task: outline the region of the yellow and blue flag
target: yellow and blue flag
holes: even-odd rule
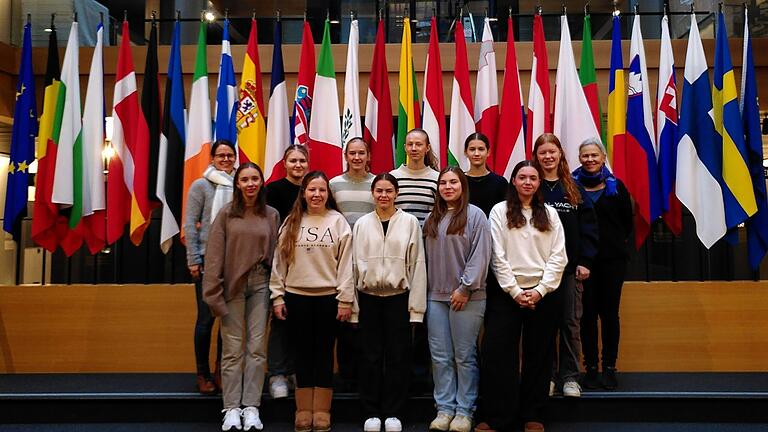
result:
[[[30,30],[31,24],[27,23],[24,28],[24,35],[22,51],[22,57],[16,94],[16,99],[8,175],[4,216],[3,229],[12,235],[16,242],[20,242],[21,230],[21,223],[27,212],[27,206],[29,179],[29,167],[35,159],[35,138],[37,134],[37,115],[32,64],[31,37]]]

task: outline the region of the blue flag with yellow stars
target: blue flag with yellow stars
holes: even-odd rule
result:
[[[22,58],[16,94],[16,98],[7,185],[3,227],[4,231],[11,233],[15,241],[19,242],[21,235],[21,223],[27,212],[27,198],[29,182],[29,167],[35,159],[35,138],[37,134],[37,116],[32,63],[30,23],[26,23],[25,27],[22,51]]]

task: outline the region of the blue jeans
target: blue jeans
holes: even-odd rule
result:
[[[434,385],[434,397],[438,412],[444,412],[451,415],[458,414],[470,417],[474,414],[476,400],[478,395],[479,371],[477,356],[477,339],[484,315],[486,300],[469,301],[462,311],[453,311],[450,307],[450,302],[429,300],[426,314],[428,338],[432,361],[432,370]]]

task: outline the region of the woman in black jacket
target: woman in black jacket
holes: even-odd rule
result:
[[[632,205],[629,193],[623,183],[612,174],[605,165],[606,152],[598,140],[587,140],[579,146],[580,167],[573,172],[574,178],[583,188],[594,205],[599,227],[599,239],[597,255],[592,270],[590,278],[584,282],[583,305],[583,314],[581,322],[582,347],[586,372],[583,384],[586,389],[594,389],[600,386],[598,371],[598,316],[601,326],[603,378],[602,385],[609,390],[615,389],[618,385],[615,368],[620,334],[619,311],[620,296],[625,275],[629,237],[632,229]]]

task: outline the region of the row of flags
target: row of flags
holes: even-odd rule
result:
[[[189,108],[185,104],[178,21],[174,28],[164,99],[160,104],[156,25],[152,27],[140,101],[128,38],[121,40],[112,111],[114,156],[108,160],[108,179],[104,188],[101,153],[104,143],[102,27],[98,28],[84,111],[80,112],[77,23],[73,24],[60,72],[54,30],[51,34],[43,111],[38,135],[27,25],[17,96],[5,228],[18,239],[19,220],[25,213],[28,166],[34,160],[33,139],[38,136],[38,168],[32,240],[51,251],[60,246],[69,256],[85,243],[93,254],[122,236],[127,224],[131,242],[140,244],[154,208],[162,208],[161,249],[167,253],[174,237],[180,234],[187,190],[209,164],[210,145],[218,138],[237,144],[239,162],[252,161],[263,167],[268,182],[283,177],[282,154],[289,144],[308,145],[311,167],[335,176],[343,171],[342,145],[351,138],[362,135],[371,148],[373,173],[388,171],[407,161],[404,146],[406,132],[418,126],[426,130],[441,167],[450,165],[469,166],[462,147],[466,136],[480,131],[491,139],[490,169],[508,178],[516,162],[531,157],[532,144],[543,132],[553,132],[561,139],[570,168],[578,167],[578,145],[588,138],[605,141],[611,168],[626,184],[636,203],[636,245],[643,243],[653,222],[661,217],[675,234],[681,233],[681,201],[695,216],[699,238],[707,248],[743,222],[747,224],[751,265],[756,268],[768,248],[768,224],[759,222],[767,217],[756,88],[746,19],[741,100],[735,85],[722,14],[718,22],[714,82],[710,84],[696,19],[692,14],[681,109],[677,109],[677,90],[667,16],[662,17],[658,87],[653,105],[639,20],[635,16],[627,65],[622,59],[620,15],[614,14],[606,125],[602,121],[592,47],[590,15],[585,16],[580,66],[576,67],[567,19],[563,14],[554,97],[552,93],[542,17],[537,13],[533,23],[533,59],[526,111],[510,17],[500,101],[496,61],[489,18],[484,22],[474,99],[471,92],[466,45],[461,20],[455,22],[455,64],[448,121],[446,117],[441,63],[435,18],[432,23],[424,77],[423,100],[419,98],[411,44],[410,19],[404,17],[399,68],[396,129],[393,125],[383,21],[379,20],[362,125],[360,121],[358,46],[358,21],[351,20],[342,108],[339,102],[327,19],[317,63],[310,25],[304,22],[297,84],[290,116],[283,68],[280,21],[275,28],[268,111],[264,107],[256,21],[252,21],[239,87],[235,77],[229,37],[229,20],[225,20],[214,112],[210,110],[206,51],[207,25],[201,21]],[[123,23],[123,35],[128,35],[128,22]]]

